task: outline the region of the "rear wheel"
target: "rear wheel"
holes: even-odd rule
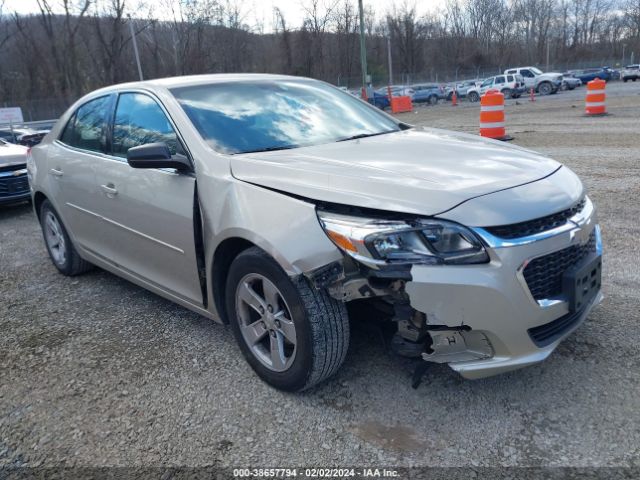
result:
[[[252,368],[263,380],[276,388],[287,391],[300,391],[315,385],[334,374],[344,361],[349,343],[349,324],[345,305],[332,298],[325,291],[312,288],[304,276],[291,279],[271,257],[259,248],[255,247],[242,252],[232,263],[227,281],[226,302],[229,319],[234,335],[244,356]]]
[[[80,257],[75,249],[67,232],[58,214],[49,201],[45,199],[40,207],[40,221],[47,250],[54,265],[59,271],[65,275],[70,276],[78,275],[91,269],[92,265]]]
[[[480,99],[480,97],[478,93],[474,91],[475,92],[469,92],[468,95],[469,101],[474,103],[479,101]]]
[[[504,96],[506,98],[510,98],[512,97],[512,93],[511,89],[507,88],[503,89],[502,88],[501,92]]]
[[[436,105],[438,102],[438,97],[434,95],[433,95],[428,98],[429,105]]]

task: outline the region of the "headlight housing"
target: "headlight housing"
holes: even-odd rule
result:
[[[436,265],[463,265],[488,263],[489,257],[479,238],[470,230],[456,223],[433,219],[399,220],[385,220],[347,215],[318,210],[318,217],[323,228],[329,237],[342,251],[364,264],[378,268],[385,265],[411,265],[415,264]]]

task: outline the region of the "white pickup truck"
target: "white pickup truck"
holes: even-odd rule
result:
[[[525,67],[512,68],[505,70],[504,74],[519,74],[523,77],[526,89],[528,90],[532,88],[537,92],[543,95],[555,93],[561,88],[563,77],[562,73],[544,73],[536,67],[529,66]]]

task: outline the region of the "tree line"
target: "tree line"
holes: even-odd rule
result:
[[[256,72],[281,73],[314,77],[353,88],[358,87],[361,76],[359,50],[359,22],[357,0],[302,0],[303,21],[292,25],[283,9],[275,7],[269,27],[252,16],[251,6],[239,0],[162,0],[145,3],[139,0],[36,0],[37,10],[27,15],[8,11],[0,0],[0,106],[47,100],[59,111],[82,94],[102,86],[138,79],[133,53],[130,22],[136,34],[144,78],[219,72]],[[389,3],[384,11],[373,10],[365,1],[364,19],[369,70],[376,82],[387,81],[387,37],[391,42],[393,68],[398,82],[407,78],[450,80],[515,65],[567,65],[591,62],[621,64],[640,54],[640,0],[447,0],[438,10],[419,15],[414,2],[403,0]]]

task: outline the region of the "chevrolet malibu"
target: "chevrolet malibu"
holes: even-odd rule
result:
[[[40,144],[33,148],[27,164],[34,206],[53,265],[64,275],[78,275],[96,265],[216,321],[230,324],[244,358],[263,380],[280,389],[299,392],[335,374],[346,356],[350,335],[349,312],[393,323],[395,333],[390,343],[395,352],[427,362],[445,363],[466,378],[480,378],[541,362],[581,323],[601,297],[601,239],[595,209],[577,175],[560,163],[524,149],[470,135],[408,125],[323,82],[295,77],[263,75],[211,75],[164,79],[113,86],[93,92],[75,103]]]

